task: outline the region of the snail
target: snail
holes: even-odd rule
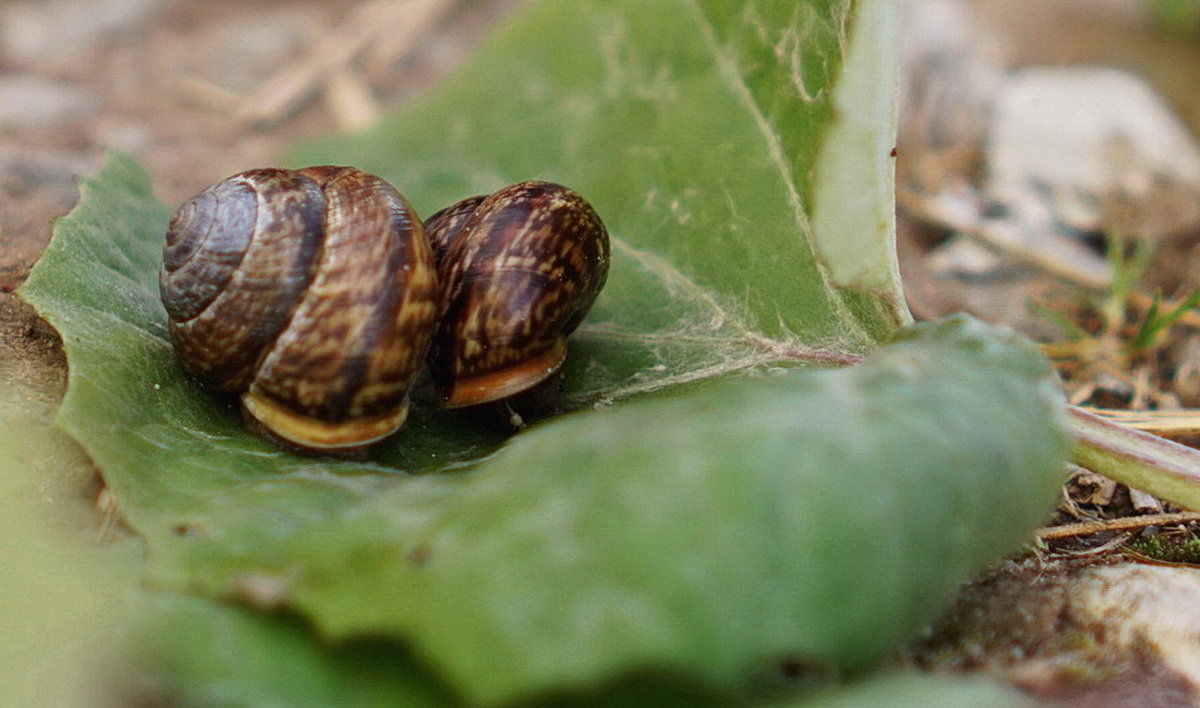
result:
[[[549,182],[528,181],[506,187],[492,194],[467,198],[431,216],[425,225],[435,252],[441,285],[438,323],[427,361],[442,408],[458,408],[507,399],[538,386],[559,372],[566,355],[567,339],[588,312],[606,280],[609,261],[608,233],[594,209],[574,190]]]
[[[397,431],[407,418],[409,387],[426,359],[443,408],[457,408],[504,400],[539,386],[559,372],[566,355],[567,339],[587,313],[606,280],[609,257],[608,235],[596,212],[578,193],[559,185],[532,180],[457,202],[422,224],[402,195],[381,179],[352,168],[325,166],[291,170],[267,168],[244,172],[217,183],[184,203],[170,222],[159,279],[171,340],[184,370],[210,387],[239,394],[244,413],[254,426],[287,448],[328,453],[362,449]]]
[[[407,418],[409,386],[425,359],[436,317],[438,286],[433,254],[422,223],[401,194],[381,179],[350,167],[321,166],[297,170],[257,169],[235,175],[208,188],[183,204],[170,222],[159,279],[161,295],[169,317],[170,338],[184,369],[210,387],[239,394],[245,416],[284,446],[322,452],[361,449],[397,431]]]

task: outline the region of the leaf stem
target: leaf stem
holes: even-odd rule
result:
[[[1068,410],[1074,441],[1071,457],[1073,462],[1129,486],[1152,494],[1192,510],[1200,510],[1200,452],[1184,445],[1117,423],[1078,407],[1071,406]]]

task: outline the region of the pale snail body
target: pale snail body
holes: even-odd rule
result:
[[[300,170],[262,169],[245,172],[210,187],[180,207],[170,225],[159,286],[170,318],[170,336],[184,368],[209,386],[239,393],[245,413],[283,443],[322,452],[365,447],[397,431],[407,418],[409,386],[424,360],[436,315],[437,273],[422,223],[401,195],[383,180],[349,167],[313,167]]]
[[[559,184],[530,180],[501,189],[493,194],[465,199],[435,214],[425,224],[437,257],[441,284],[438,325],[429,354],[430,371],[443,408],[456,408],[502,400],[532,388],[558,373],[566,356],[567,339],[590,309],[606,279],[610,256],[607,231],[596,212],[579,194]]]

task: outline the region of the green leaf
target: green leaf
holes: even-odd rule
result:
[[[973,571],[1017,547],[1053,504],[1066,448],[1060,396],[1047,366],[1026,342],[965,318],[917,327],[857,367],[833,371],[791,371],[752,381],[726,381],[682,396],[635,402],[604,413],[567,416],[529,430],[447,491],[432,479],[405,482],[298,538],[296,554],[309,560],[292,584],[295,602],[337,637],[389,629],[404,636],[472,699],[500,703],[536,689],[586,685],[646,666],[693,675],[727,690],[788,657],[810,666],[863,670],[913,634]]]
[[[914,632],[967,574],[1015,547],[1052,502],[1065,445],[1048,367],[1027,344],[965,320],[917,328],[858,367],[841,371],[781,370],[799,363],[852,363],[905,322],[890,243],[891,70],[886,57],[895,30],[892,3],[619,1],[533,2],[448,85],[405,116],[366,136],[311,149],[305,161],[354,163],[397,180],[425,213],[462,196],[534,176],[568,182],[593,200],[616,239],[611,282],[571,349],[566,396],[576,404],[622,402],[537,425],[506,443],[467,416],[435,411],[419,389],[410,425],[366,462],[319,460],[282,453],[245,432],[236,410],[181,375],[167,341],[155,275],[168,214],[138,166],[120,154],[82,187],[80,206],[57,224],[54,241],[20,293],[63,333],[71,382],[57,421],[95,460],[130,526],[146,540],[148,581],[155,587],[300,612],[322,636],[338,640],[364,636],[403,642],[457,695],[479,702],[505,702],[551,693],[578,695],[636,675],[677,676],[722,695],[740,692],[781,662],[827,669],[863,670]],[[254,632],[265,645],[289,646],[294,628],[268,622]],[[284,649],[276,668],[312,659],[305,649]]]
[[[573,3],[535,2],[480,51],[458,76],[411,110],[362,135],[319,143],[295,155],[295,164],[352,164],[390,179],[425,214],[467,196],[535,177],[568,184],[590,199],[604,219],[613,238],[613,263],[606,290],[575,339],[567,380],[567,395],[582,405],[792,358],[823,362],[867,351],[906,320],[893,249],[892,149],[895,119],[895,8],[892,2],[851,3],[846,0],[775,1],[587,0]]]
[[[104,303],[96,290],[151,277],[117,274],[103,264],[138,261],[121,250],[130,221],[102,215],[114,203],[125,217],[161,215],[143,178],[116,157],[105,174],[85,184],[81,208],[61,223],[54,243],[26,293],[64,331],[73,381],[60,420],[86,445],[149,546],[152,579],[172,586],[252,600],[248,587],[265,585],[333,637],[388,636],[404,639],[460,693],[480,701],[501,701],[550,690],[581,690],[645,668],[688,675],[729,692],[775,662],[798,657],[817,666],[863,669],[913,633],[970,572],[1016,546],[1052,502],[1065,445],[1050,371],[1029,345],[964,319],[922,326],[854,368],[781,372],[755,380],[727,381],[548,422],[525,432],[469,474],[410,477],[372,465],[318,462],[284,455],[227,430],[224,438],[195,434],[207,413],[202,396],[176,375],[158,322],[137,319],[150,305]]]
[[[775,705],[802,708],[860,708],[867,705],[876,708],[960,708],[965,705],[974,708],[1031,708],[1042,704],[1015,688],[981,679],[909,673],[897,673],[872,678],[854,685],[825,690],[814,696],[791,702],[782,702]]]
[[[1200,27],[1200,0],[1148,0],[1150,4],[1160,21],[1170,30],[1180,34],[1195,33]]]
[[[322,708],[329,706],[445,706],[452,700],[450,696],[430,681],[396,646],[364,641],[333,648],[319,641],[295,618],[262,615],[243,608],[227,607],[195,598],[160,592],[143,598],[143,616],[136,635],[134,663],[137,678],[155,704],[191,706],[240,706],[269,705]]]

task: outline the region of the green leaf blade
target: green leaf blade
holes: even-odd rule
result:
[[[311,574],[295,585],[297,604],[337,637],[394,627],[474,701],[504,702],[532,693],[586,687],[598,679],[649,669],[698,677],[712,687],[735,692],[756,672],[796,657],[809,665],[861,671],[912,635],[972,572],[1019,545],[1052,505],[1066,448],[1061,399],[1043,360],[1026,344],[963,319],[925,328],[852,369],[716,384],[687,395],[633,403],[608,413],[570,416],[519,436],[431,509],[405,482],[336,522],[349,544],[321,558],[322,529],[306,542]],[[338,582],[341,572],[357,578],[355,583]],[[393,603],[369,602],[393,592]]]
[[[814,253],[813,211],[814,167],[823,137],[832,125],[835,81],[840,73],[852,8],[848,2],[771,2],[754,4],[657,0],[653,2],[584,2],[566,11],[553,3],[538,3],[479,52],[454,82],[396,119],[358,137],[323,142],[297,154],[297,163],[351,162],[392,179],[425,214],[459,198],[533,176],[569,183],[594,202],[614,236],[614,264],[608,286],[579,339],[590,343],[589,356],[617,372],[629,353],[610,341],[618,336],[625,345],[647,332],[678,333],[678,338],[642,342],[649,359],[672,358],[673,369],[705,370],[710,366],[695,338],[737,343],[727,358],[743,358],[750,367],[763,340],[860,354],[906,321],[890,254],[890,220],[884,224],[884,241],[870,244],[883,273],[875,281],[857,280],[839,291]],[[639,311],[613,305],[655,288],[666,288],[684,313],[672,328],[651,330]],[[885,113],[875,122],[878,135],[891,135],[895,122]],[[640,380],[659,378],[653,370],[640,370]],[[887,159],[870,165],[891,174]],[[876,213],[890,215],[887,200]]]
[[[233,705],[324,706],[446,706],[452,698],[396,647],[365,642],[334,647],[319,642],[297,618],[265,615],[244,608],[223,606],[196,598],[166,593],[141,598],[144,613],[134,634],[133,667],[146,695],[138,697],[161,704],[190,706]]]
[[[32,275],[17,293],[61,332],[70,366],[68,389],[56,422],[82,445],[101,470],[128,523],[151,542],[148,572],[159,583],[172,587],[205,586],[204,578],[194,578],[188,559],[198,546],[230,563],[252,565],[271,554],[271,543],[368,495],[401,470],[377,463],[309,459],[286,453],[248,433],[235,407],[225,403],[182,374],[166,335],[166,315],[158,296],[157,273],[169,211],[154,198],[145,171],[129,157],[114,153],[101,173],[82,184],[80,206],[57,223],[55,236]],[[487,453],[500,439],[494,434],[472,435],[464,446],[458,420],[431,421],[422,413],[401,438],[420,442],[394,452],[391,459],[410,463],[409,470],[443,466],[467,449],[472,459]]]

